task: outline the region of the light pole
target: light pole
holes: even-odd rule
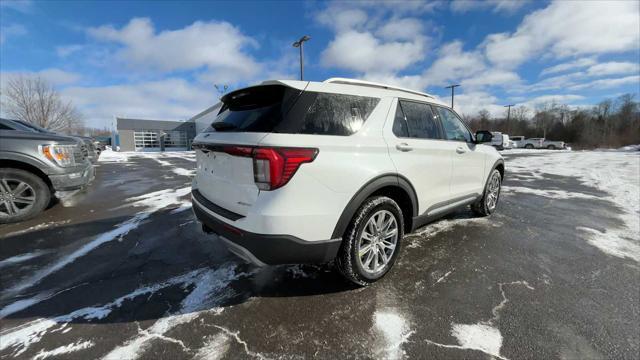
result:
[[[297,41],[293,43],[293,47],[299,48],[300,54],[300,80],[303,80],[304,72],[304,66],[303,43],[311,39],[311,37],[305,35],[302,37]]]
[[[506,107],[508,109],[507,124],[507,132],[511,131],[510,130],[510,109],[515,105],[513,104],[503,106]]]
[[[454,88],[460,86],[460,84],[453,84],[444,88],[450,88],[451,90],[451,107],[453,110],[454,104]]]

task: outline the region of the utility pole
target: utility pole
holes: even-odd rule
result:
[[[300,80],[303,80],[304,74],[304,62],[303,47],[303,43],[311,39],[311,37],[305,35],[302,37],[297,41],[293,43],[293,47],[299,48],[300,54]]]
[[[515,106],[514,104],[511,104],[503,106],[506,107],[508,109],[507,124],[506,122],[507,128],[507,132],[511,131],[510,130],[510,111],[511,107]]]
[[[444,88],[450,88],[451,90],[451,107],[453,110],[454,104],[454,88],[460,86],[460,84],[453,84]]]

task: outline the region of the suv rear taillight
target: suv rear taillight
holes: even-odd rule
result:
[[[253,157],[254,180],[258,189],[265,190],[274,190],[283,186],[290,180],[301,165],[301,164],[312,162],[318,154],[318,149],[312,148],[283,148],[261,147],[235,146],[223,146],[222,149],[225,153],[235,156],[248,157]]]

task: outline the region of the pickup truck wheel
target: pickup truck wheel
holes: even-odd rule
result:
[[[4,168],[0,170],[0,223],[9,223],[23,221],[31,218],[42,212],[49,203],[51,196],[49,188],[41,178],[29,172],[20,169]]]
[[[549,145],[548,147],[547,145],[547,149],[551,150],[555,150],[557,148],[553,145]]]
[[[500,194],[502,178],[500,172],[495,168],[487,180],[483,196],[475,203],[471,205],[471,208],[474,213],[481,216],[487,216],[494,212],[497,206]]]
[[[336,266],[343,276],[352,282],[361,286],[366,286],[382,278],[394,264],[400,250],[401,241],[404,234],[404,227],[402,211],[396,202],[390,198],[383,196],[378,196],[367,199],[356,213],[347,229],[338,255],[336,259]]]
[[[532,149],[535,147],[531,144],[527,144],[523,147],[525,148],[528,149]]]

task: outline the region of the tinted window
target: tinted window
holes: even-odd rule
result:
[[[350,135],[358,131],[380,100],[375,98],[348,95],[310,92],[305,92],[277,85],[255,87],[228,94],[222,100],[224,104],[221,110],[209,131],[260,132],[268,132],[302,134],[341,135]]]
[[[13,129],[1,123],[0,124],[0,130],[13,130]]]
[[[430,105],[407,101],[399,101],[395,118],[393,131],[396,136],[429,139],[440,139],[440,132],[438,126],[435,120]]]
[[[340,135],[350,135],[358,131],[362,126],[379,101],[379,99],[375,98],[338,94],[318,93],[304,93],[302,97],[315,97],[314,101],[308,109],[300,128],[296,133],[313,134]]]
[[[471,135],[469,131],[465,125],[461,121],[451,110],[441,107],[435,107],[439,115],[443,128],[445,135],[447,140],[463,141],[470,142],[471,140]]]

